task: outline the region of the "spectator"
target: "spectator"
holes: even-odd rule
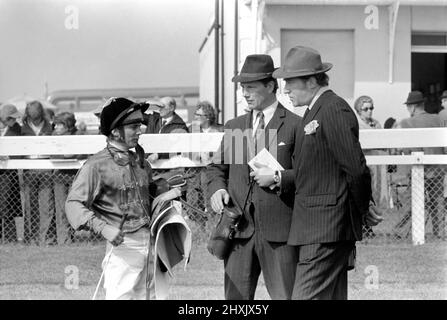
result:
[[[70,244],[73,240],[74,231],[70,226],[65,213],[65,202],[71,185],[78,170],[71,170],[54,170],[54,187],[55,209],[56,236],[58,244]],[[76,121],[74,114],[70,112],[62,112],[55,116],[54,121],[55,128],[54,129],[53,135],[73,135],[77,134]],[[63,155],[62,158],[72,158],[72,155]],[[57,158],[56,156],[51,158]]]
[[[87,130],[87,126],[85,122],[83,121],[82,121],[78,124],[77,129],[78,129],[77,132],[78,135],[85,135],[89,134]]]
[[[24,239],[26,243],[43,244],[54,244],[55,240],[50,233],[50,227],[52,219],[54,216],[54,199],[52,196],[52,175],[51,170],[26,170],[24,173],[25,195],[25,222]],[[39,101],[32,101],[26,105],[21,133],[25,136],[37,136],[52,135],[52,127],[44,115],[44,109],[42,105]],[[44,156],[30,156],[30,158],[49,158]]]
[[[15,222],[16,217],[22,216],[19,178],[17,170],[0,170],[0,185],[2,189],[0,193],[0,218],[4,219],[0,227],[3,242],[14,242],[18,240],[22,240],[17,234]],[[21,116],[16,107],[11,104],[6,104],[1,107],[0,114],[0,136],[20,136],[21,132],[21,128],[17,121]],[[1,160],[7,160],[9,156],[4,156]]]
[[[190,132],[199,132],[203,133],[216,132],[223,132],[223,126],[216,123],[216,113],[214,108],[209,101],[202,101],[197,104],[195,113],[194,114],[194,119],[189,129]],[[187,198],[193,200],[195,206],[203,208],[208,215],[213,212],[208,200],[212,195],[208,195],[207,188],[206,171],[204,167],[201,171],[199,176],[196,176],[188,191]],[[198,212],[193,212],[189,209],[188,216],[199,224],[204,230],[209,216],[197,216]],[[197,157],[193,157],[194,160],[198,160],[205,166],[211,163],[213,153],[207,152],[202,152],[197,155]]]
[[[425,206],[429,212],[426,216],[426,223],[429,217],[432,217],[433,235],[437,238],[443,238],[444,226],[444,222],[445,218],[443,213],[438,211],[438,204],[442,197],[443,174],[442,174],[438,165],[426,165],[424,174],[425,182]],[[439,115],[427,113],[424,108],[425,100],[422,93],[418,91],[413,91],[409,93],[407,100],[404,104],[406,104],[410,117],[403,119],[397,124],[396,128],[419,128],[442,127],[442,121]],[[410,233],[411,223],[411,211],[409,210],[397,224],[394,228],[394,233],[397,238],[407,237]],[[426,154],[443,154],[443,147],[427,147],[423,148],[404,149],[400,152],[409,154],[415,151],[422,151]],[[409,186],[411,184],[410,175],[408,175]]]
[[[176,102],[174,98],[170,97],[164,97],[160,99],[160,104],[159,106],[160,110],[159,114],[154,112],[148,120],[147,126],[146,133],[159,133],[163,134],[172,133],[184,133],[188,132],[188,128],[185,123],[179,115],[175,112],[176,106]],[[169,153],[165,153],[161,154],[154,153],[149,155],[148,160],[151,162],[155,161],[158,159],[169,159]]]
[[[53,110],[48,108],[44,108],[44,115],[45,119],[49,122],[53,130],[55,126],[54,123],[55,114]]]
[[[374,106],[372,98],[368,96],[361,96],[357,98],[354,104],[354,108],[356,111],[361,121],[359,121],[359,129],[379,129],[381,128],[380,124],[377,120],[372,117],[373,109],[374,111]]]
[[[194,132],[211,133],[209,132],[223,132],[223,125],[217,123],[216,114],[214,107],[207,101],[202,101],[197,104],[195,113],[194,114],[194,120],[189,128],[189,132],[193,133]],[[212,153],[201,153],[199,160],[203,163],[207,165],[211,162]]]
[[[91,112],[98,118],[98,122],[99,121],[101,116],[101,114],[103,107],[103,105],[101,105],[99,106]],[[99,124],[98,126],[98,130],[97,134],[101,134],[101,129]],[[109,98],[112,99],[114,98]]]
[[[447,90],[444,90],[440,98],[441,102],[441,106],[442,108],[439,114],[440,117],[443,122],[443,126],[447,127]]]
[[[359,118],[359,129],[381,129],[380,123],[375,119],[372,116],[374,108],[374,103],[371,97],[364,95],[356,99],[354,104],[354,108]],[[373,198],[381,200],[388,195],[386,172],[386,166],[369,166],[371,175]],[[363,229],[364,237],[369,238],[376,237],[372,227],[364,225]],[[375,155],[384,154],[383,150],[371,150],[364,150],[364,155]]]
[[[223,125],[217,123],[216,114],[215,108],[211,104],[210,102],[206,101],[202,101],[197,104],[195,113],[194,114],[194,119],[190,128],[189,132],[206,132],[204,133],[213,132],[223,132]]]

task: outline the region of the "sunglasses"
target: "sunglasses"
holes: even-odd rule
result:
[[[372,105],[371,107],[361,108],[362,111],[366,111],[371,110],[371,111],[375,109],[374,108]]]
[[[207,115],[204,114],[194,113],[195,116],[198,116],[203,117],[201,116],[205,117]]]

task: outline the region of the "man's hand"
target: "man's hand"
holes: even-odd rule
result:
[[[274,183],[273,177],[275,173],[275,171],[269,167],[265,165],[261,164],[257,162],[254,162],[254,165],[257,169],[251,172],[250,175],[257,182],[260,187],[268,187]]]
[[[364,224],[371,227],[375,226],[384,220],[383,216],[383,212],[375,205],[371,202],[370,201],[369,209],[367,213],[364,217]]]
[[[152,153],[154,154],[150,154],[147,158],[148,161],[151,162],[156,162],[154,161],[158,160],[158,153]]]
[[[153,204],[155,207],[156,203],[162,202],[165,202],[173,200],[180,197],[182,194],[182,192],[181,188],[177,188],[177,187],[164,192],[155,198]]]
[[[124,240],[124,235],[119,228],[115,227],[111,225],[105,225],[101,233],[112,245],[117,246],[123,242]]]
[[[221,212],[224,208],[224,205],[228,205],[230,197],[228,193],[225,189],[219,189],[212,195],[210,200],[212,209],[217,213]]]

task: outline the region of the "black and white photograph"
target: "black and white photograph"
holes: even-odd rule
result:
[[[167,313],[180,318],[271,318],[280,310],[273,300],[447,300],[447,0],[0,0],[0,249],[0,300],[161,300],[174,302]]]

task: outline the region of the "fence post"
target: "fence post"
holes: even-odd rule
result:
[[[412,235],[412,239],[413,245],[417,245],[424,244],[425,240],[425,220],[424,213],[425,215],[424,186],[424,164],[413,164],[411,171],[411,205]],[[422,152],[412,152],[412,155],[417,156],[422,156],[425,154]]]

